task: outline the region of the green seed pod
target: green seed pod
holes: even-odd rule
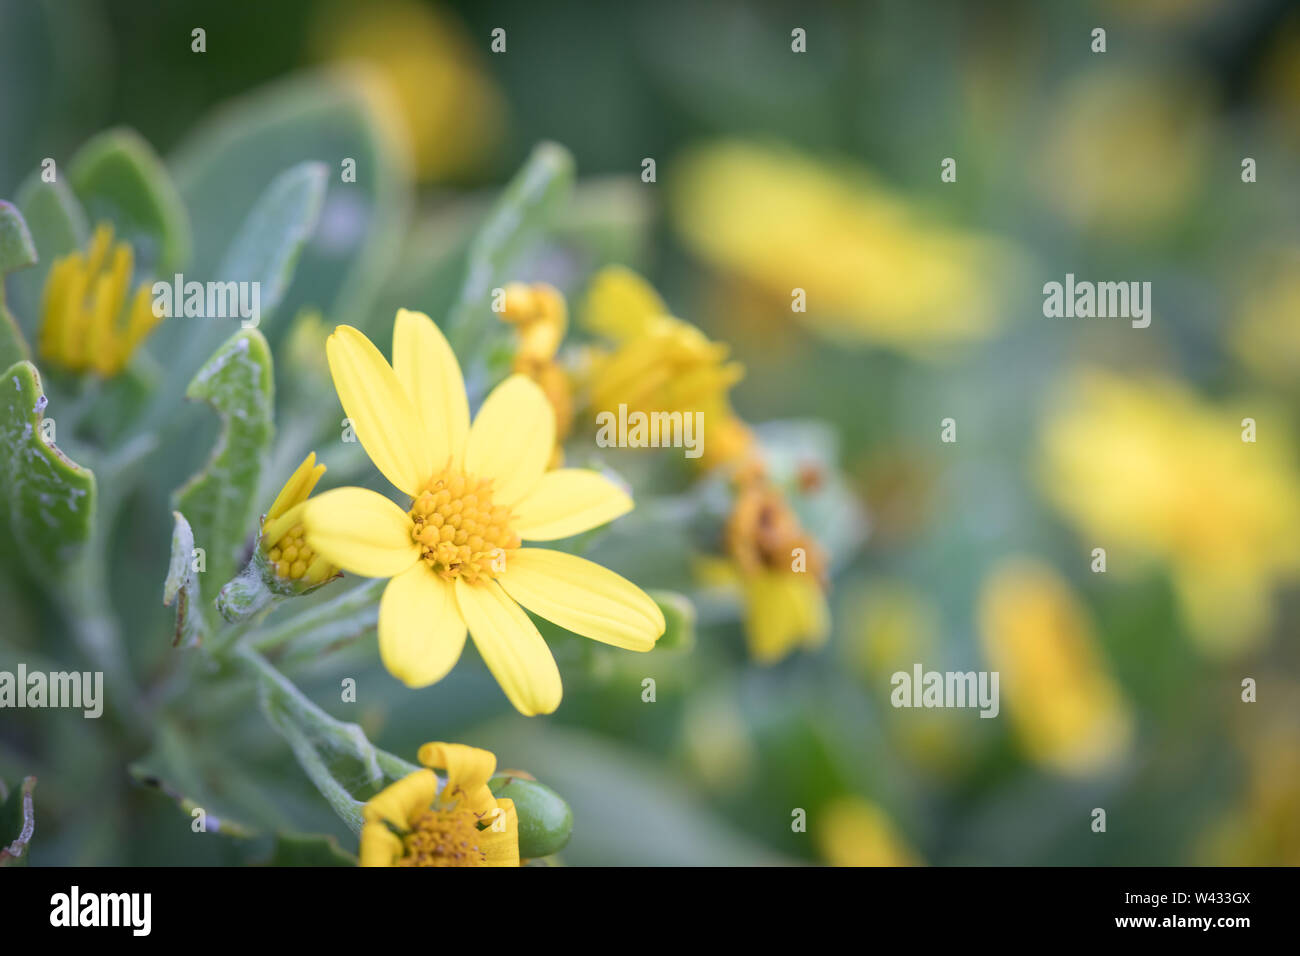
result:
[[[567,844],[571,834],[573,819],[572,811],[565,801],[543,784],[512,774],[500,774],[489,780],[489,787],[498,799],[508,798],[514,801],[519,823],[519,851],[521,859],[532,859],[549,856],[560,851]]]

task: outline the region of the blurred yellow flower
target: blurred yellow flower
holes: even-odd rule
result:
[[[487,751],[464,745],[437,742],[424,744],[419,751],[420,764],[445,771],[446,781],[439,790],[439,779],[432,769],[421,769],[394,783],[364,804],[360,847],[360,866],[519,866],[518,818],[512,799],[496,799],[487,785],[496,768],[496,756]]]
[[[1300,382],[1300,284],[1300,246],[1293,245],[1259,252],[1247,269],[1229,337],[1231,348],[1252,372],[1280,385],[1293,387]]]
[[[1205,87],[1193,77],[1134,73],[1105,66],[1079,76],[1065,89],[1043,136],[1043,146],[1035,164],[1038,190],[1043,199],[1076,225],[1120,232],[1163,225],[1187,206],[1201,180],[1209,142],[1210,112]]]
[[[284,357],[283,361],[298,374],[313,379],[326,375],[328,371],[324,346],[330,330],[320,312],[312,308],[304,308],[295,317],[287,331],[281,353]]]
[[[1026,559],[1009,559],[998,566],[983,585],[979,603],[979,630],[990,668],[998,673],[1006,708],[1024,750],[1032,760],[1061,772],[1084,774],[1101,769],[1125,752],[1131,739],[1133,719],[1128,706],[1104,665],[1088,616],[1063,579],[1042,562]]]
[[[316,463],[316,456],[312,451],[284,485],[264,518],[261,539],[263,551],[281,579],[299,579],[308,584],[318,584],[337,572],[325,558],[314,553],[304,539],[304,529],[301,522],[303,509],[314,488],[326,470],[326,465]]]
[[[732,697],[721,692],[713,692],[704,696],[694,695],[687,703],[682,722],[682,747],[687,764],[696,778],[713,791],[723,793],[743,791],[749,784],[758,762],[758,755],[743,715]]]
[[[54,260],[45,284],[38,349],[41,358],[72,372],[92,371],[105,378],[119,374],[143,340],[161,320],[153,311],[149,283],[141,283],[128,306],[127,302],[133,267],[133,251],[126,242],[113,243],[113,226],[102,222],[95,230],[89,249]]]
[[[1039,471],[1044,494],[1076,525],[1089,547],[1106,547],[1112,574],[1125,565],[1115,560],[1117,549],[1153,556],[1168,563],[1179,603],[1194,640],[1211,652],[1234,652],[1254,644],[1266,634],[1272,618],[1271,589],[1300,570],[1300,484],[1286,426],[1263,404],[1236,413],[1207,405],[1181,383],[1155,378],[1134,382],[1097,370],[1081,373],[1045,426]],[[1242,441],[1242,420],[1256,416],[1261,437],[1254,443]]]
[[[940,651],[941,618],[932,600],[902,580],[874,579],[864,588],[849,587],[847,604],[839,614],[849,625],[843,648],[849,665],[868,687],[887,686],[891,675],[901,670],[910,672],[914,663],[934,660]],[[897,711],[885,713],[886,722],[908,759],[932,774],[946,778],[959,774],[969,760],[972,752],[966,741],[968,722],[961,720],[956,712],[943,708]]]
[[[745,374],[741,365],[728,360],[728,346],[710,340],[697,328],[668,314],[666,306],[648,282],[629,269],[615,266],[603,269],[592,279],[583,310],[583,326],[612,342],[612,348],[598,347],[591,352],[584,380],[587,407],[594,413],[616,413],[621,404],[639,412],[698,412],[703,415],[704,433],[702,461],[707,467],[732,460],[749,448],[749,434],[730,406],[728,391]]]
[[[326,5],[312,28],[311,46],[318,58],[326,60],[360,60],[370,65],[387,80],[409,133],[417,173],[422,180],[440,180],[474,174],[502,139],[507,105],[485,67],[482,56],[454,15],[443,7],[406,0],[372,0],[364,4],[341,2]]]
[[[854,604],[855,638],[849,647],[856,670],[865,675],[875,676],[892,673],[917,661],[927,660],[937,648],[936,642],[940,627],[940,620],[936,608],[917,591],[901,581],[879,580],[873,582]]]
[[[1293,152],[1300,148],[1300,15],[1294,12],[1278,26],[1267,40],[1267,49],[1260,55],[1259,76],[1261,97],[1271,121],[1267,128],[1270,134],[1278,138]]]
[[[829,865],[839,867],[894,867],[923,865],[922,861],[901,836],[891,821],[878,806],[861,798],[850,796],[838,798],[818,813],[811,827],[820,855]]]
[[[1245,793],[1240,803],[1221,818],[1197,848],[1201,858],[1198,863],[1226,866],[1300,866],[1300,731],[1293,712],[1259,727],[1252,721],[1242,743],[1247,759]],[[1279,700],[1297,701],[1296,686],[1286,685],[1275,688]],[[1261,705],[1249,704],[1252,709]]]
[[[829,614],[825,594],[825,560],[819,546],[803,529],[787,502],[756,461],[741,468],[735,477],[735,499],[724,529],[725,552],[738,575],[745,609],[744,620],[750,655],[761,664],[776,663],[800,646],[817,647],[824,643],[829,633]]]
[[[554,410],[556,419],[556,452],[551,465],[558,465],[563,457],[560,448],[571,431],[574,417],[573,386],[568,373],[556,359],[568,327],[567,305],[562,294],[549,284],[541,283],[534,284],[512,283],[504,288],[504,310],[499,317],[514,327],[517,334],[517,344],[512,367],[513,371],[527,376],[541,388]]]
[[[688,153],[680,163],[671,195],[673,218],[685,241],[697,254],[724,272],[763,288],[774,301],[792,309],[795,289],[805,291],[807,310],[792,312],[796,319],[837,338],[893,347],[927,357],[938,353],[935,347],[981,339],[992,333],[1002,320],[997,282],[1011,262],[1002,244],[966,231],[926,223],[907,203],[873,180],[864,170],[826,165],[787,150],[737,142],[719,142]]]
[[[1119,17],[1136,23],[1170,26],[1201,21],[1221,11],[1227,0],[1145,0],[1137,4],[1129,0],[1106,0],[1104,5],[1106,15]]]
[[[372,490],[342,487],[308,500],[301,517],[309,547],[340,568],[367,577],[391,578],[380,603],[378,627],[381,656],[390,672],[411,687],[425,687],[443,678],[458,661],[468,633],[511,703],[526,716],[555,711],[563,693],[553,654],[522,606],[568,630],[627,650],[650,651],[666,628],[662,610],[642,589],[604,567],[565,552],[521,547],[521,540],[552,541],[600,526],[632,510],[630,496],[598,472],[579,469],[546,470],[555,448],[555,414],[539,387],[522,375],[512,375],[489,394],[471,425],[462,372],[449,344],[428,315],[400,309],[395,320],[391,366],[362,332],[339,325],[327,341],[327,360],[340,401],[372,463],[411,501],[406,510]]]

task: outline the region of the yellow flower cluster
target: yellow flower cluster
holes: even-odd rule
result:
[[[552,286],[542,283],[533,284],[512,283],[505,288],[504,308],[499,317],[516,328],[518,340],[513,363],[513,371],[527,376],[535,382],[546,396],[556,414],[556,456],[552,464],[558,464],[562,459],[560,447],[569,434],[574,420],[573,386],[567,371],[557,362],[557,356],[568,327],[567,305],[561,293]]]
[[[128,304],[129,286],[133,270],[133,251],[126,242],[113,243],[113,227],[105,222],[96,228],[89,249],[56,259],[51,266],[44,292],[38,350],[41,358],[74,373],[91,371],[107,379],[122,372],[135,350],[160,320],[153,312],[149,283],[142,283]]]
[[[752,657],[765,664],[777,661],[799,646],[817,646],[825,640],[829,627],[824,560],[819,547],[802,528],[787,501],[768,475],[752,433],[731,407],[728,391],[745,374],[742,366],[728,359],[728,346],[708,339],[699,329],[669,314],[667,306],[648,282],[627,268],[609,267],[594,276],[583,312],[583,326],[612,343],[612,347],[595,349],[583,383],[586,405],[594,411],[611,411],[621,404],[643,411],[702,412],[704,424],[703,465],[730,471],[735,501],[724,532],[725,564],[703,562],[705,575],[739,583],[745,607],[746,632]]]

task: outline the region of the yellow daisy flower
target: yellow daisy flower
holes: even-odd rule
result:
[[[391,578],[379,605],[379,647],[387,669],[410,687],[428,686],[447,674],[460,656],[468,632],[511,703],[524,715],[554,712],[562,698],[561,678],[549,648],[521,606],[577,634],[630,650],[649,651],[666,628],[661,610],[639,587],[593,562],[559,551],[521,547],[522,540],[549,541],[581,533],[629,512],[634,505],[626,492],[594,470],[546,468],[555,447],[555,412],[538,386],[523,375],[512,375],[490,393],[471,425],[461,370],[446,339],[427,315],[400,309],[395,320],[392,366],[360,331],[339,325],[327,341],[327,357],[338,396],[359,440],[376,466],[411,502],[405,511],[379,493],[358,488],[340,488],[310,499],[300,516],[310,548],[340,568],[363,576]]]
[[[488,751],[464,745],[436,742],[422,745],[418,758],[425,767],[443,769],[447,781],[439,788],[439,779],[432,769],[421,769],[390,785],[365,804],[360,844],[360,866],[519,866],[518,819],[512,799],[496,799],[487,785],[496,768],[496,756]]]
[[[314,553],[305,541],[301,515],[310,494],[326,470],[325,465],[316,463],[315,453],[311,452],[285,484],[264,518],[261,543],[264,552],[280,578],[290,580],[300,579],[309,584],[318,584],[334,574],[335,570],[325,558]]]
[[[149,283],[141,283],[127,308],[129,285],[133,268],[133,253],[129,243],[114,243],[112,226],[104,222],[96,228],[89,250],[58,258],[53,262],[45,285],[38,348],[40,358],[74,372],[93,371],[106,378],[120,374],[135,350],[160,320],[153,312]]]

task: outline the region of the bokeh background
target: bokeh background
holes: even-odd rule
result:
[[[547,240],[520,257],[516,278],[553,282],[576,309],[595,269],[620,262],[647,276],[676,314],[728,346],[746,373],[731,395],[736,412],[811,474],[797,507],[832,556],[830,640],[767,664],[750,659],[734,602],[714,593],[681,520],[711,491],[679,466],[630,464],[646,514],[593,545],[608,564],[697,599],[694,644],[641,657],[555,638],[567,698],[553,718],[519,718],[476,660],[431,689],[410,693],[382,670],[371,638],[292,674],[314,699],[408,760],[425,739],[476,743],[552,785],[575,809],[567,863],[1300,864],[1300,457],[1300,11],[1283,0],[833,4],[655,3],[113,3],[0,1],[0,197],[10,198],[45,156],[64,158],[105,127],[134,127],[188,183],[220,184],[190,210],[196,241],[222,243],[271,174],[301,159],[348,156],[352,133],[325,118],[276,137],[276,97],[324,95],[345,62],[380,134],[363,164],[364,209],[334,195],[282,312],[313,306],[334,320],[383,331],[398,304],[440,315],[453,300],[458,256],[487,205],[540,140],[560,142],[576,157],[578,185]],[[0,778],[39,777],[37,864],[241,863],[255,856],[237,840],[195,839],[187,816],[125,769],[142,763],[208,804],[296,830],[349,836],[245,699],[217,737],[191,715],[165,716],[149,735],[64,712],[0,712]],[[216,428],[207,421],[125,511],[109,587],[138,673],[167,674],[171,620],[158,603],[171,529],[166,492],[200,464]],[[55,609],[25,578],[8,542],[0,595],[0,663],[78,660]],[[891,708],[889,675],[919,662],[931,670],[999,670],[1002,714]],[[1153,323],[1043,318],[1042,284],[1077,278],[1153,283]],[[263,117],[268,131],[252,145],[224,141],[222,123],[242,111]],[[290,341],[270,331],[282,384],[293,377]],[[359,704],[330,706],[341,676],[358,678]],[[301,419],[291,383],[280,395],[281,428]],[[370,231],[364,254],[330,254],[358,229]],[[207,53],[190,52],[193,27],[206,29]],[[488,51],[495,27],[507,30],[507,52]],[[1091,52],[1093,28],[1106,28],[1107,52]],[[807,291],[807,313],[791,312],[793,288]],[[791,52],[793,28],[806,30],[807,53]],[[958,441],[940,442],[941,420],[952,417]],[[1106,809],[1106,833],[1092,832],[1093,808]],[[1243,158],[1256,160],[1257,182],[1242,182]],[[657,679],[657,701],[641,701],[646,676]],[[1258,702],[1242,702],[1244,679],[1257,681]],[[940,182],[946,157],[956,159],[956,182]],[[1257,442],[1241,441],[1245,417],[1257,422]],[[641,181],[644,158],[656,159],[656,182]],[[298,450],[276,459],[282,481]]]

